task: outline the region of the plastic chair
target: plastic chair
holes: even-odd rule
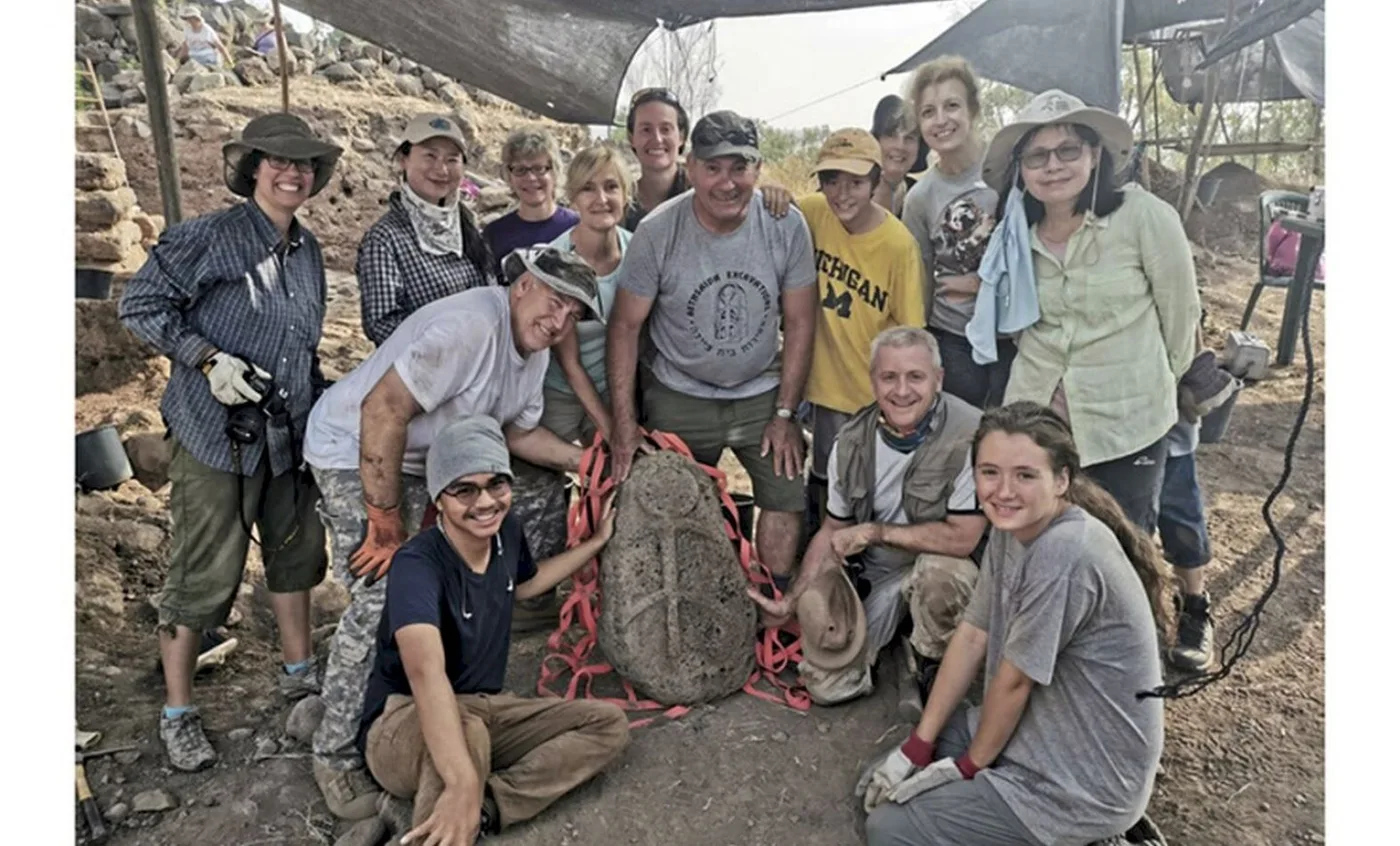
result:
[[[1309,200],[1307,195],[1296,192],[1281,190],[1269,190],[1261,193],[1258,200],[1259,207],[1258,262],[1259,279],[1254,285],[1244,310],[1240,330],[1246,332],[1259,297],[1265,288],[1276,288],[1286,290],[1292,282],[1292,274],[1278,275],[1269,269],[1266,245],[1268,231],[1273,221],[1287,211],[1302,214],[1307,212]],[[1313,282],[1314,287],[1323,287],[1323,282]]]

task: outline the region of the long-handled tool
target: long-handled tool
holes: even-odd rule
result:
[[[80,733],[75,743],[75,773],[77,800],[81,807],[90,832],[90,842],[95,843],[103,842],[109,833],[101,811],[92,793],[85,771],[85,761],[90,758],[100,757],[118,752],[136,750],[135,746],[112,747],[91,751],[84,751],[83,746],[92,746],[100,737],[100,733]]]

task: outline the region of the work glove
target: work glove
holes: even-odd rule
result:
[[[964,775],[952,758],[941,758],[904,779],[890,790],[887,798],[901,804],[922,793],[964,779]]]
[[[890,791],[917,769],[916,764],[906,755],[901,747],[891,750],[884,759],[866,771],[858,782],[855,791],[857,797],[863,800],[864,808],[868,814],[876,807],[889,799]]]
[[[367,523],[365,539],[349,558],[349,567],[354,577],[366,576],[365,585],[370,586],[386,574],[396,550],[403,544],[407,537],[397,505],[387,509],[366,503]]]
[[[257,366],[222,351],[217,351],[200,366],[209,381],[212,394],[221,403],[227,406],[232,406],[260,402],[264,396],[247,382],[246,376],[250,370],[263,380],[271,380],[271,375]]]

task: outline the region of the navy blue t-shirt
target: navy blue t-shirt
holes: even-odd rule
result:
[[[451,545],[440,528],[435,526],[411,538],[395,553],[388,575],[386,602],[377,637],[378,651],[366,693],[358,740],[362,752],[371,723],[382,713],[389,694],[413,695],[394,635],[399,629],[412,624],[436,625],[442,636],[446,673],[456,694],[500,692],[504,684],[516,585],[532,579],[537,571],[519,520],[508,513],[493,541],[492,555],[484,574],[473,573]]]

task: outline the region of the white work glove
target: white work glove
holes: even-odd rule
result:
[[[201,367],[209,382],[211,392],[220,403],[229,406],[258,402],[264,397],[246,382],[245,376],[250,369],[264,380],[271,380],[271,375],[256,365],[221,351],[214,353]]]
[[[916,766],[904,753],[901,748],[897,747],[888,753],[886,757],[870,768],[863,774],[856,786],[856,796],[862,799],[867,813],[890,798],[890,792],[916,770]]]
[[[953,782],[964,780],[964,776],[957,766],[953,758],[946,757],[935,761],[928,766],[901,781],[888,794],[888,799],[901,804],[920,794]]]

